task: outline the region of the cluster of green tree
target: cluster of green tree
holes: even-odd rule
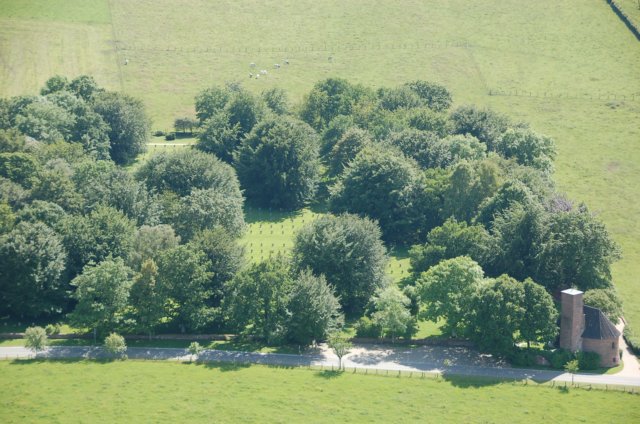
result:
[[[0,99],[0,129],[5,130],[15,129],[29,138],[45,143],[64,141],[81,144],[86,152],[91,154],[98,160],[111,159],[120,165],[132,162],[140,152],[145,150],[150,124],[141,101],[119,93],[109,92],[99,87],[91,76],[80,76],[70,81],[66,77],[56,76],[48,80],[38,96],[20,96],[7,99]]]
[[[0,314],[35,317],[69,312],[74,323],[98,331],[152,331],[172,326],[184,331],[215,330],[248,333],[274,343],[286,340],[301,343],[322,339],[343,317],[360,318],[359,332],[394,337],[415,333],[417,319],[446,319],[445,333],[469,337],[486,348],[504,349],[520,341],[547,342],[555,332],[555,310],[547,293],[572,286],[587,290],[587,297],[608,313],[619,317],[619,302],[612,291],[610,265],[620,254],[600,221],[583,206],[575,207],[555,190],[551,176],[554,147],[551,139],[490,110],[464,105],[450,112],[451,94],[441,85],[418,81],[376,91],[335,78],[318,82],[297,109],[291,108],[285,92],[276,88],[255,96],[236,84],[205,90],[195,98],[199,141],[196,149],[156,155],[134,170],[119,167],[133,158],[146,138],[147,119],[138,101],[99,89],[90,78],[51,78],[40,96],[0,100]],[[298,232],[291,257],[247,266],[237,239],[244,232],[243,193],[255,205],[292,210],[314,201],[325,201],[332,212]],[[413,275],[401,291],[385,279],[387,253],[384,242],[409,246]]]

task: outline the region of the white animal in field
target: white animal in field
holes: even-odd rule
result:
[[[253,78],[253,73],[249,73],[249,78]]]
[[[259,79],[260,75],[261,74],[256,74],[255,77],[257,79]]]
[[[260,71],[260,74],[263,75],[267,75],[267,70],[264,69]]]
[[[128,58],[125,58],[124,65],[128,65],[129,61]]]
[[[283,61],[285,65],[289,65],[289,60],[287,59],[283,59]]]
[[[280,64],[276,63],[275,65],[274,63],[274,68],[277,69],[278,69],[282,66]]]
[[[253,63],[251,63],[248,65],[252,68],[255,68],[256,66],[256,64],[252,62]]]

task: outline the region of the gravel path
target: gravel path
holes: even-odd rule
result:
[[[343,360],[345,367],[383,371],[408,371],[434,373],[464,376],[478,376],[521,380],[526,378],[541,382],[553,380],[557,382],[571,382],[571,375],[558,371],[511,368],[494,360],[489,356],[480,355],[464,348],[423,347],[415,348],[394,348],[362,345],[355,347]],[[314,353],[301,355],[211,350],[206,350],[200,355],[199,360],[284,366],[311,366],[338,367],[338,358],[324,346],[322,346]],[[39,353],[37,357],[63,359],[81,358],[92,359],[106,358],[105,352],[100,347],[68,347],[56,346]],[[132,359],[188,361],[190,356],[185,349],[171,348],[128,348],[127,355]],[[575,383],[629,386],[640,387],[640,378],[636,376],[576,374]],[[23,347],[2,347],[0,351],[0,359],[9,359],[33,357],[32,352]]]

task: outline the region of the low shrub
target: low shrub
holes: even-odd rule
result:
[[[628,323],[625,326],[623,334],[625,340],[627,344],[635,355],[640,355],[640,336],[636,335]]]
[[[373,322],[369,317],[364,316],[358,320],[358,321],[355,325],[356,335],[357,337],[370,338],[379,338],[382,333],[382,328]]]
[[[56,324],[50,324],[46,325],[45,330],[45,331],[48,336],[52,335],[56,335],[60,333],[61,329],[61,325],[58,323],[54,323]]]
[[[506,356],[507,360],[514,365],[519,366],[526,367],[535,365],[535,356],[541,353],[536,350],[526,350],[517,348],[510,352]]]
[[[171,141],[175,140],[176,136],[175,133],[169,133],[165,135],[165,140],[167,141]]]
[[[104,346],[107,353],[113,357],[118,357],[126,359],[125,353],[127,349],[126,343],[124,337],[116,333],[112,333],[105,338]]]
[[[561,349],[557,349],[551,353],[548,358],[549,362],[550,362],[552,367],[558,369],[563,369],[566,363],[574,359],[574,355],[570,352],[566,350]]]
[[[161,137],[166,135],[167,134],[163,131],[158,130],[153,133],[153,136],[157,137]]]
[[[600,363],[601,359],[600,355],[594,352],[579,352],[576,354],[576,358],[578,361],[580,370],[595,370],[600,368]]]

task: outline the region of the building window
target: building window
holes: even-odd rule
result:
[[[612,342],[611,346],[613,350],[614,349],[615,351],[615,342]]]
[[[613,359],[613,363],[616,363],[617,362],[617,358],[615,357],[611,358]]]

